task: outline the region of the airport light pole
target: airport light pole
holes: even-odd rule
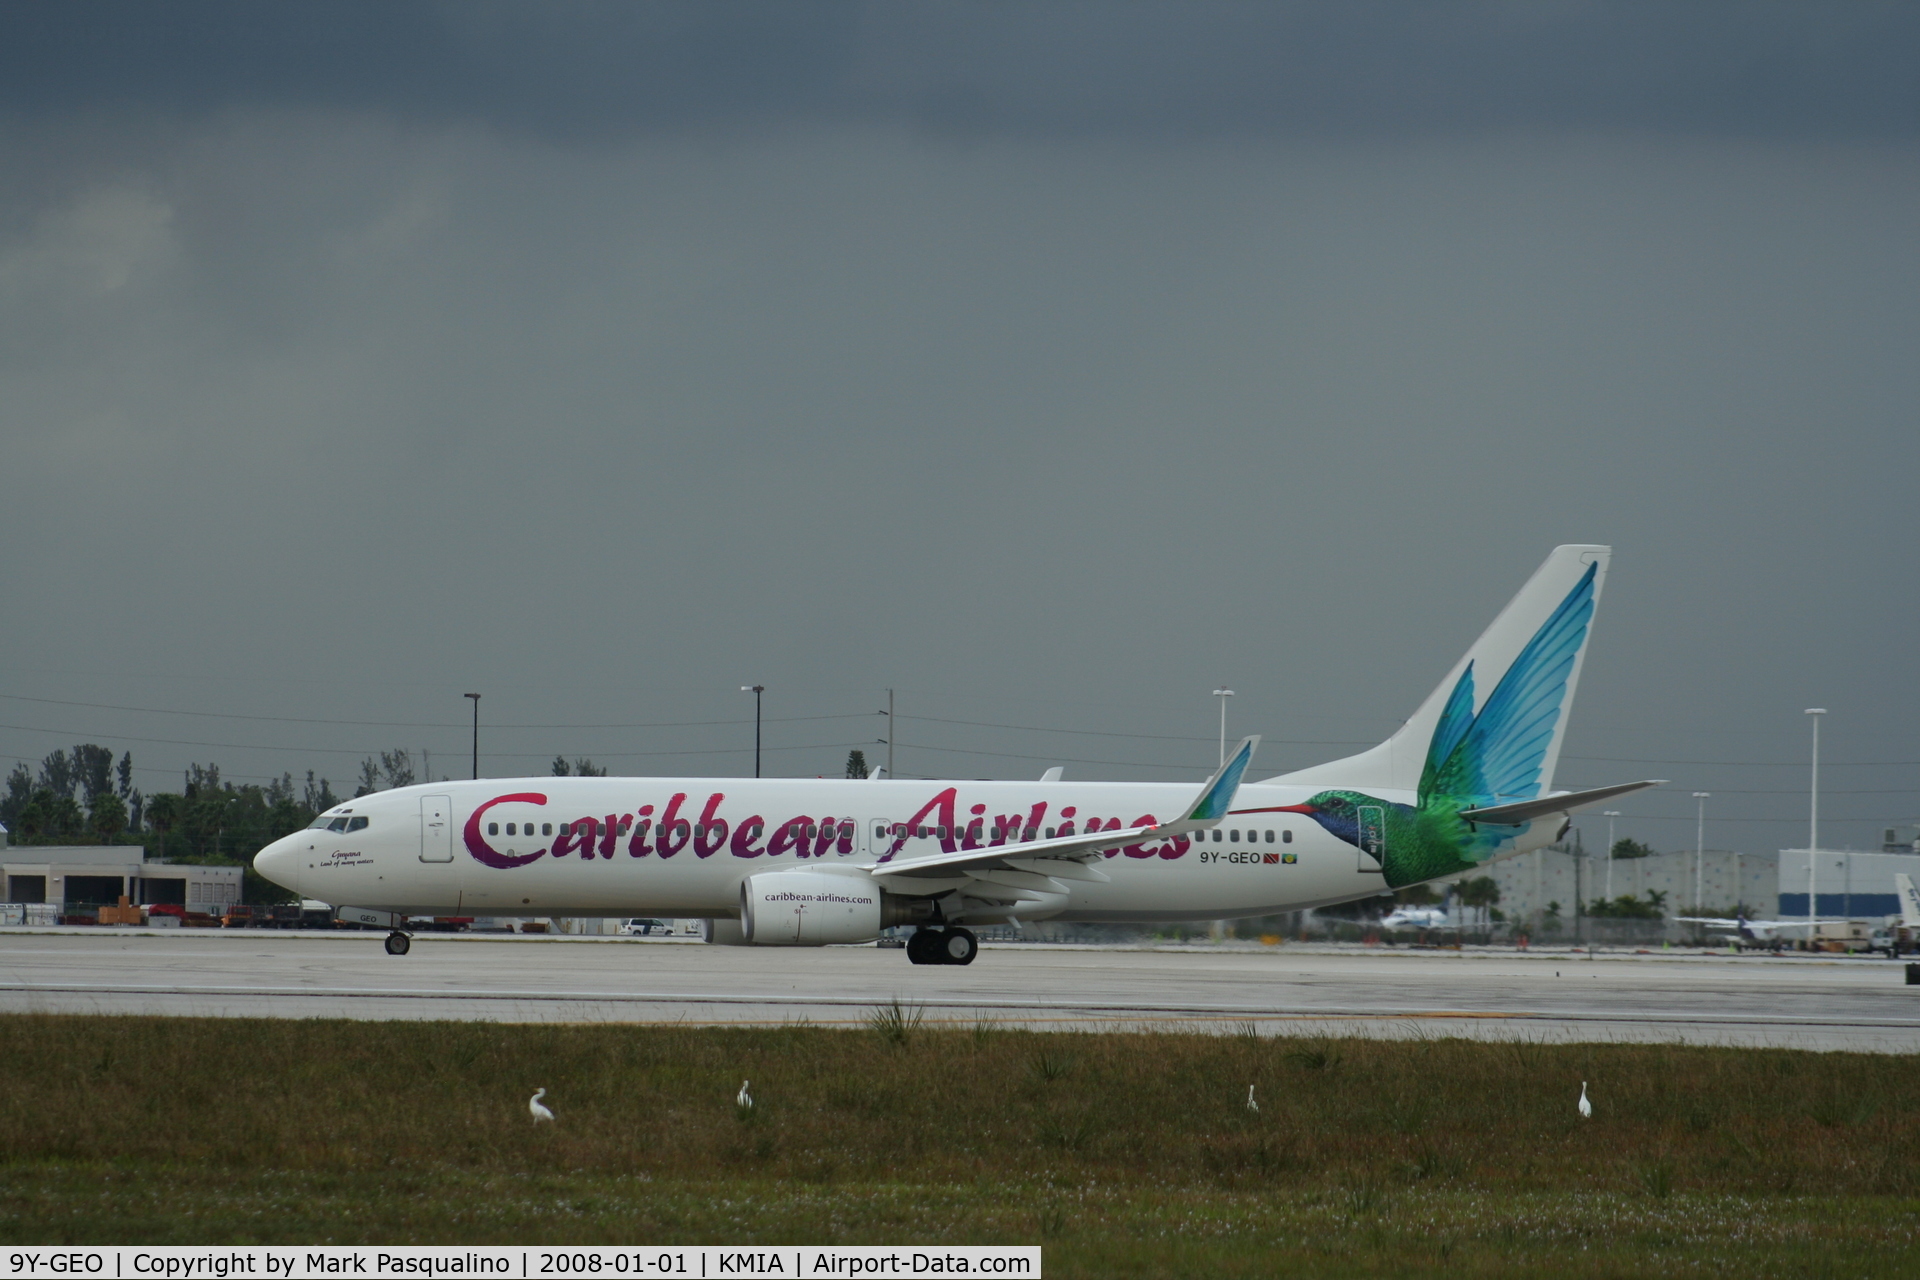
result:
[[[472,721],[473,725],[472,742],[472,776],[476,781],[478,777],[478,708],[481,694],[476,692],[470,692],[463,695],[472,701]]]
[[[886,778],[891,779],[895,776],[894,767],[894,741],[897,736],[894,721],[894,690],[890,688],[887,691],[887,707],[878,713],[886,718],[887,734],[885,738],[878,740],[880,744],[887,746]]]
[[[748,686],[740,686],[742,692],[752,691],[755,695],[756,701],[755,724],[755,751],[754,755],[755,767],[754,778],[761,778],[761,715],[762,697],[765,686],[756,684]]]
[[[1220,700],[1219,765],[1224,768],[1225,758],[1226,715],[1227,699],[1236,695],[1234,690],[1226,688],[1216,688],[1212,694]],[[1224,940],[1225,920],[1216,920],[1211,923],[1210,932],[1213,941],[1218,942]]]
[[[1608,838],[1605,880],[1605,900],[1612,902],[1612,873],[1614,857],[1615,833],[1614,819],[1621,815],[1619,811],[1603,811],[1603,816],[1608,817]]]
[[[1212,695],[1220,699],[1219,761],[1220,766],[1224,766],[1225,760],[1224,752],[1226,732],[1226,699],[1235,696],[1235,691],[1225,688],[1216,688]]]
[[[1697,802],[1696,857],[1696,875],[1694,907],[1696,912],[1702,911],[1703,886],[1704,801],[1711,793],[1697,791],[1692,793]]]
[[[1811,780],[1810,787],[1810,831],[1808,845],[1808,884],[1809,892],[1808,915],[1809,932],[1807,945],[1810,952],[1813,948],[1813,936],[1816,929],[1816,853],[1818,845],[1819,781],[1819,739],[1820,719],[1827,711],[1823,708],[1808,708],[1804,713],[1812,718]]]

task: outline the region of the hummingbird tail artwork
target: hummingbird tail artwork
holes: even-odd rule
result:
[[[1377,862],[1387,886],[1395,888],[1467,870],[1507,853],[1535,821],[1567,822],[1566,813],[1586,802],[1586,793],[1550,799],[1552,782],[1610,554],[1608,546],[1569,545],[1556,548],[1399,731],[1377,747],[1357,755],[1265,781],[1322,788],[1306,802],[1274,810],[1303,813]]]

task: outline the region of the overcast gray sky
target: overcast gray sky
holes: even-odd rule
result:
[[[0,4],[0,602],[0,768],[85,739],[132,751],[145,790],[171,789],[190,760],[252,778],[316,769],[342,784],[364,754],[401,744],[463,774],[468,690],[483,691],[483,772],[541,771],[557,751],[638,773],[750,773],[751,683],[765,683],[770,773],[834,773],[897,688],[903,773],[1197,779],[1214,761],[1214,686],[1235,687],[1231,732],[1264,732],[1263,773],[1332,757],[1391,732],[1554,543],[1608,541],[1617,549],[1558,783],[1575,786],[1660,775],[1672,788],[1627,802],[1621,833],[1690,848],[1694,789],[1712,790],[1708,844],[1757,850],[1805,840],[1807,705],[1825,705],[1829,842],[1877,845],[1880,827],[1920,819],[1915,663],[1920,374],[1920,8],[1912,4],[438,5]]]

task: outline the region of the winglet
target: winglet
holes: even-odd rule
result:
[[[1203,787],[1199,796],[1184,812],[1179,820],[1163,825],[1162,831],[1186,830],[1215,824],[1227,816],[1244,774],[1250,765],[1260,739],[1258,734],[1246,738],[1229,754],[1226,761]]]

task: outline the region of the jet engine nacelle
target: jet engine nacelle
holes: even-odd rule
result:
[[[867,876],[795,870],[763,873],[749,877],[741,886],[741,926],[748,944],[800,946],[874,941],[884,928],[925,919],[930,913],[930,905],[886,893]]]

